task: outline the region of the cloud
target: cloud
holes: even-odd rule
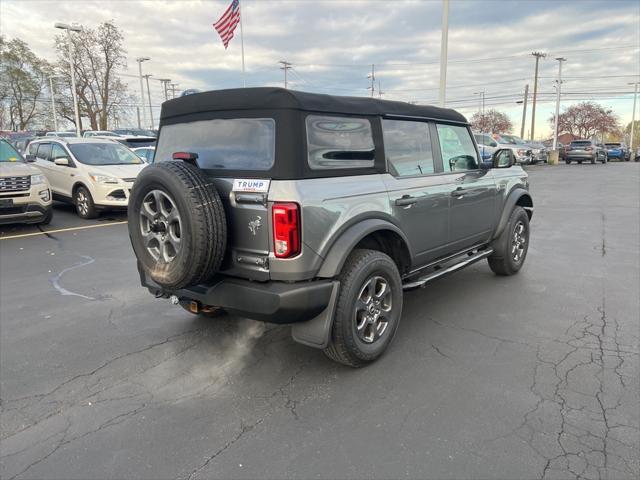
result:
[[[521,97],[526,82],[532,86],[534,49],[547,52],[551,55],[540,63],[538,132],[549,131],[547,120],[553,108],[553,93],[557,64],[553,57],[561,54],[569,59],[563,67],[567,80],[562,89],[568,92],[564,103],[592,97],[612,107],[627,122],[631,115],[631,83],[640,72],[638,48],[604,48],[639,45],[640,4],[626,1],[518,2],[495,1],[487,2],[453,0],[450,4],[449,57],[447,80],[449,105],[470,116],[478,107],[478,91],[484,90],[487,104],[506,111],[519,126],[521,109],[515,102]],[[434,103],[438,98],[441,7],[440,1],[288,1],[246,0],[242,2],[248,86],[281,84],[283,76],[278,60],[288,60],[294,64],[289,78],[293,88],[346,95],[368,95],[370,64],[376,64],[376,72],[385,98]],[[239,31],[226,51],[211,25],[228,6],[228,1],[29,1],[1,0],[0,27],[5,36],[22,38],[41,56],[53,58],[54,21],[76,22],[92,27],[111,18],[123,30],[128,54],[128,81],[133,92],[138,92],[134,57],[144,55],[152,58],[143,68],[157,78],[170,78],[182,88],[216,89],[242,86]],[[163,100],[159,82],[151,82],[154,105]]]

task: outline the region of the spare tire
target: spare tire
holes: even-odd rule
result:
[[[201,283],[213,275],[220,267],[226,248],[227,228],[224,210],[219,194],[198,168],[181,161],[167,161],[153,164],[144,168],[137,178],[129,199],[128,218],[129,235],[135,253],[145,273],[155,282],[164,288],[174,290]]]

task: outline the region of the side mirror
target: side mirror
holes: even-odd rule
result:
[[[511,149],[500,149],[493,153],[492,160],[492,168],[509,168],[515,164],[515,157]]]
[[[31,163],[36,162],[36,158],[35,155],[31,154],[26,154],[25,157],[26,161]]]
[[[54,160],[54,164],[61,166],[69,166],[69,159],[66,157],[60,157],[55,159]]]

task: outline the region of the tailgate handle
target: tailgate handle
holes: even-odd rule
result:
[[[266,205],[266,194],[246,193],[235,193],[235,199],[237,203],[250,204],[255,204]]]

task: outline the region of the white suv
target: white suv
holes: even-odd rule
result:
[[[72,138],[52,138],[33,141],[29,145],[27,158],[35,161],[49,181],[54,199],[71,202],[75,205],[78,215],[83,218],[96,218],[100,210],[126,208],[132,186],[138,174],[146,164],[128,148],[116,142],[104,139]]]

